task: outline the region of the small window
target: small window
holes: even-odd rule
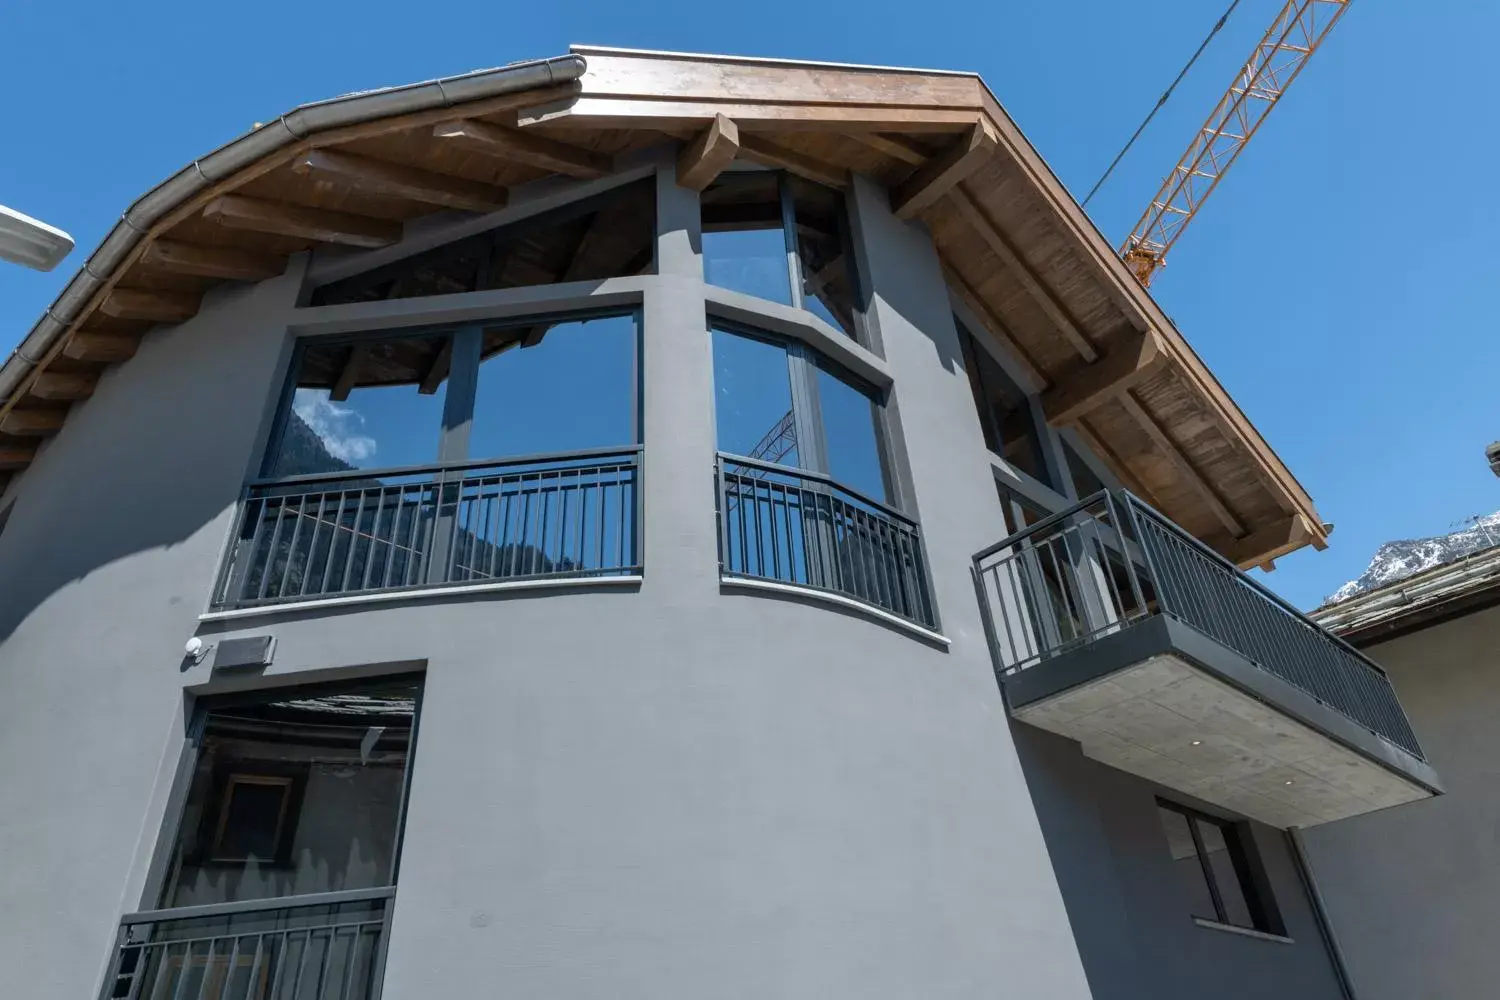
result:
[[[701,201],[705,279],[711,284],[808,310],[851,337],[856,337],[856,287],[843,193],[799,178],[772,172],[757,171],[725,174],[703,192]]]
[[[986,446],[1016,469],[1049,486],[1053,486],[1042,457],[1042,437],[1026,395],[968,329],[955,317],[964,359]]]
[[[648,178],[371,270],[321,286],[312,295],[313,306],[406,298],[636,275],[648,271],[653,263],[655,236],[655,180]]]
[[[1194,917],[1219,923],[1274,933],[1281,931],[1273,925],[1273,914],[1258,892],[1239,826],[1172,803],[1158,802],[1159,815],[1166,837],[1174,871]]]
[[[219,785],[214,832],[209,850],[209,860],[215,863],[245,864],[255,862],[284,865],[288,862],[292,836],[297,820],[295,800],[306,774],[274,774],[250,772],[234,772],[227,775]]]

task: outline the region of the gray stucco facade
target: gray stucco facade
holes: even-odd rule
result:
[[[970,574],[970,556],[1004,532],[994,473],[974,410],[941,266],[922,227],[895,219],[876,185],[857,177],[850,200],[866,289],[867,348],[838,340],[795,310],[708,288],[702,278],[697,200],[662,157],[635,168],[634,177],[656,169],[659,225],[655,275],[590,284],[300,309],[305,258],[278,279],[216,291],[196,318],[149,335],[137,358],[112,372],[4,499],[15,503],[0,541],[0,753],[7,762],[0,795],[0,897],[7,902],[0,952],[11,994],[47,1000],[98,995],[120,915],[147,907],[194,698],[216,692],[420,670],[425,678],[383,989],[388,999],[473,993],[542,997],[1188,998],[1213,987],[1219,997],[1338,998],[1338,985],[1279,831],[1254,830],[1292,944],[1196,926],[1174,898],[1150,785],[1082,758],[1074,745],[1010,722],[991,660]],[[644,572],[640,581],[499,590],[228,616],[204,614],[243,486],[263,451],[295,336],[308,332],[500,315],[587,304],[638,305],[643,318]],[[756,322],[816,343],[891,394],[893,478],[922,526],[940,636],[813,596],[752,590],[720,582],[714,487],[713,372],[705,314]],[[274,634],[277,655],[264,672],[222,676],[182,655],[185,640]]]
[[[1500,972],[1493,929],[1500,920],[1500,797],[1496,793],[1494,746],[1500,699],[1500,609],[1493,607],[1455,617],[1367,648],[1370,655],[1387,669],[1415,724],[1421,727],[1430,761],[1442,772],[1449,793],[1434,801],[1357,817],[1306,832],[1309,854],[1347,958],[1351,978],[1361,1000],[1410,1000],[1491,995]]]

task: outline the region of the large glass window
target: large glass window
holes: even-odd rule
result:
[[[841,193],[799,178],[773,172],[725,173],[701,194],[705,278],[711,284],[807,309],[853,338],[856,334],[856,289],[844,199]]]
[[[648,272],[654,258],[655,222],[655,179],[647,178],[408,258],[318,287],[312,295],[312,305],[328,305],[628,276]]]
[[[212,708],[204,714],[197,742],[197,756],[160,897],[161,908],[232,902],[393,885],[395,878],[401,815],[420,681],[402,679],[304,695],[286,694]]]
[[[967,374],[987,447],[1014,467],[1034,479],[1053,487],[1042,457],[1042,437],[1027,396],[972,333],[955,317]]]
[[[1177,878],[1181,885],[1192,915],[1205,920],[1262,931],[1280,932],[1274,925],[1276,918],[1265,899],[1258,893],[1251,869],[1249,856],[1241,839],[1239,826],[1173,803],[1158,802],[1158,811]]]
[[[881,441],[880,407],[874,390],[800,343],[776,340],[715,325],[712,332],[715,366],[716,418],[719,451],[763,461],[822,472],[844,485],[882,503],[889,500],[888,480]]]

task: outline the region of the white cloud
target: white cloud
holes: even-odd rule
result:
[[[295,392],[293,406],[294,411],[320,439],[331,455],[345,462],[357,465],[373,457],[377,449],[376,439],[357,433],[364,425],[364,417],[352,408],[335,404],[329,398],[329,390],[299,388]]]

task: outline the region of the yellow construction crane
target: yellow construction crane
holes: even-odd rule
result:
[[[1353,0],[1288,0],[1232,83],[1118,251],[1143,286],[1148,286],[1169,252],[1251,138]]]

